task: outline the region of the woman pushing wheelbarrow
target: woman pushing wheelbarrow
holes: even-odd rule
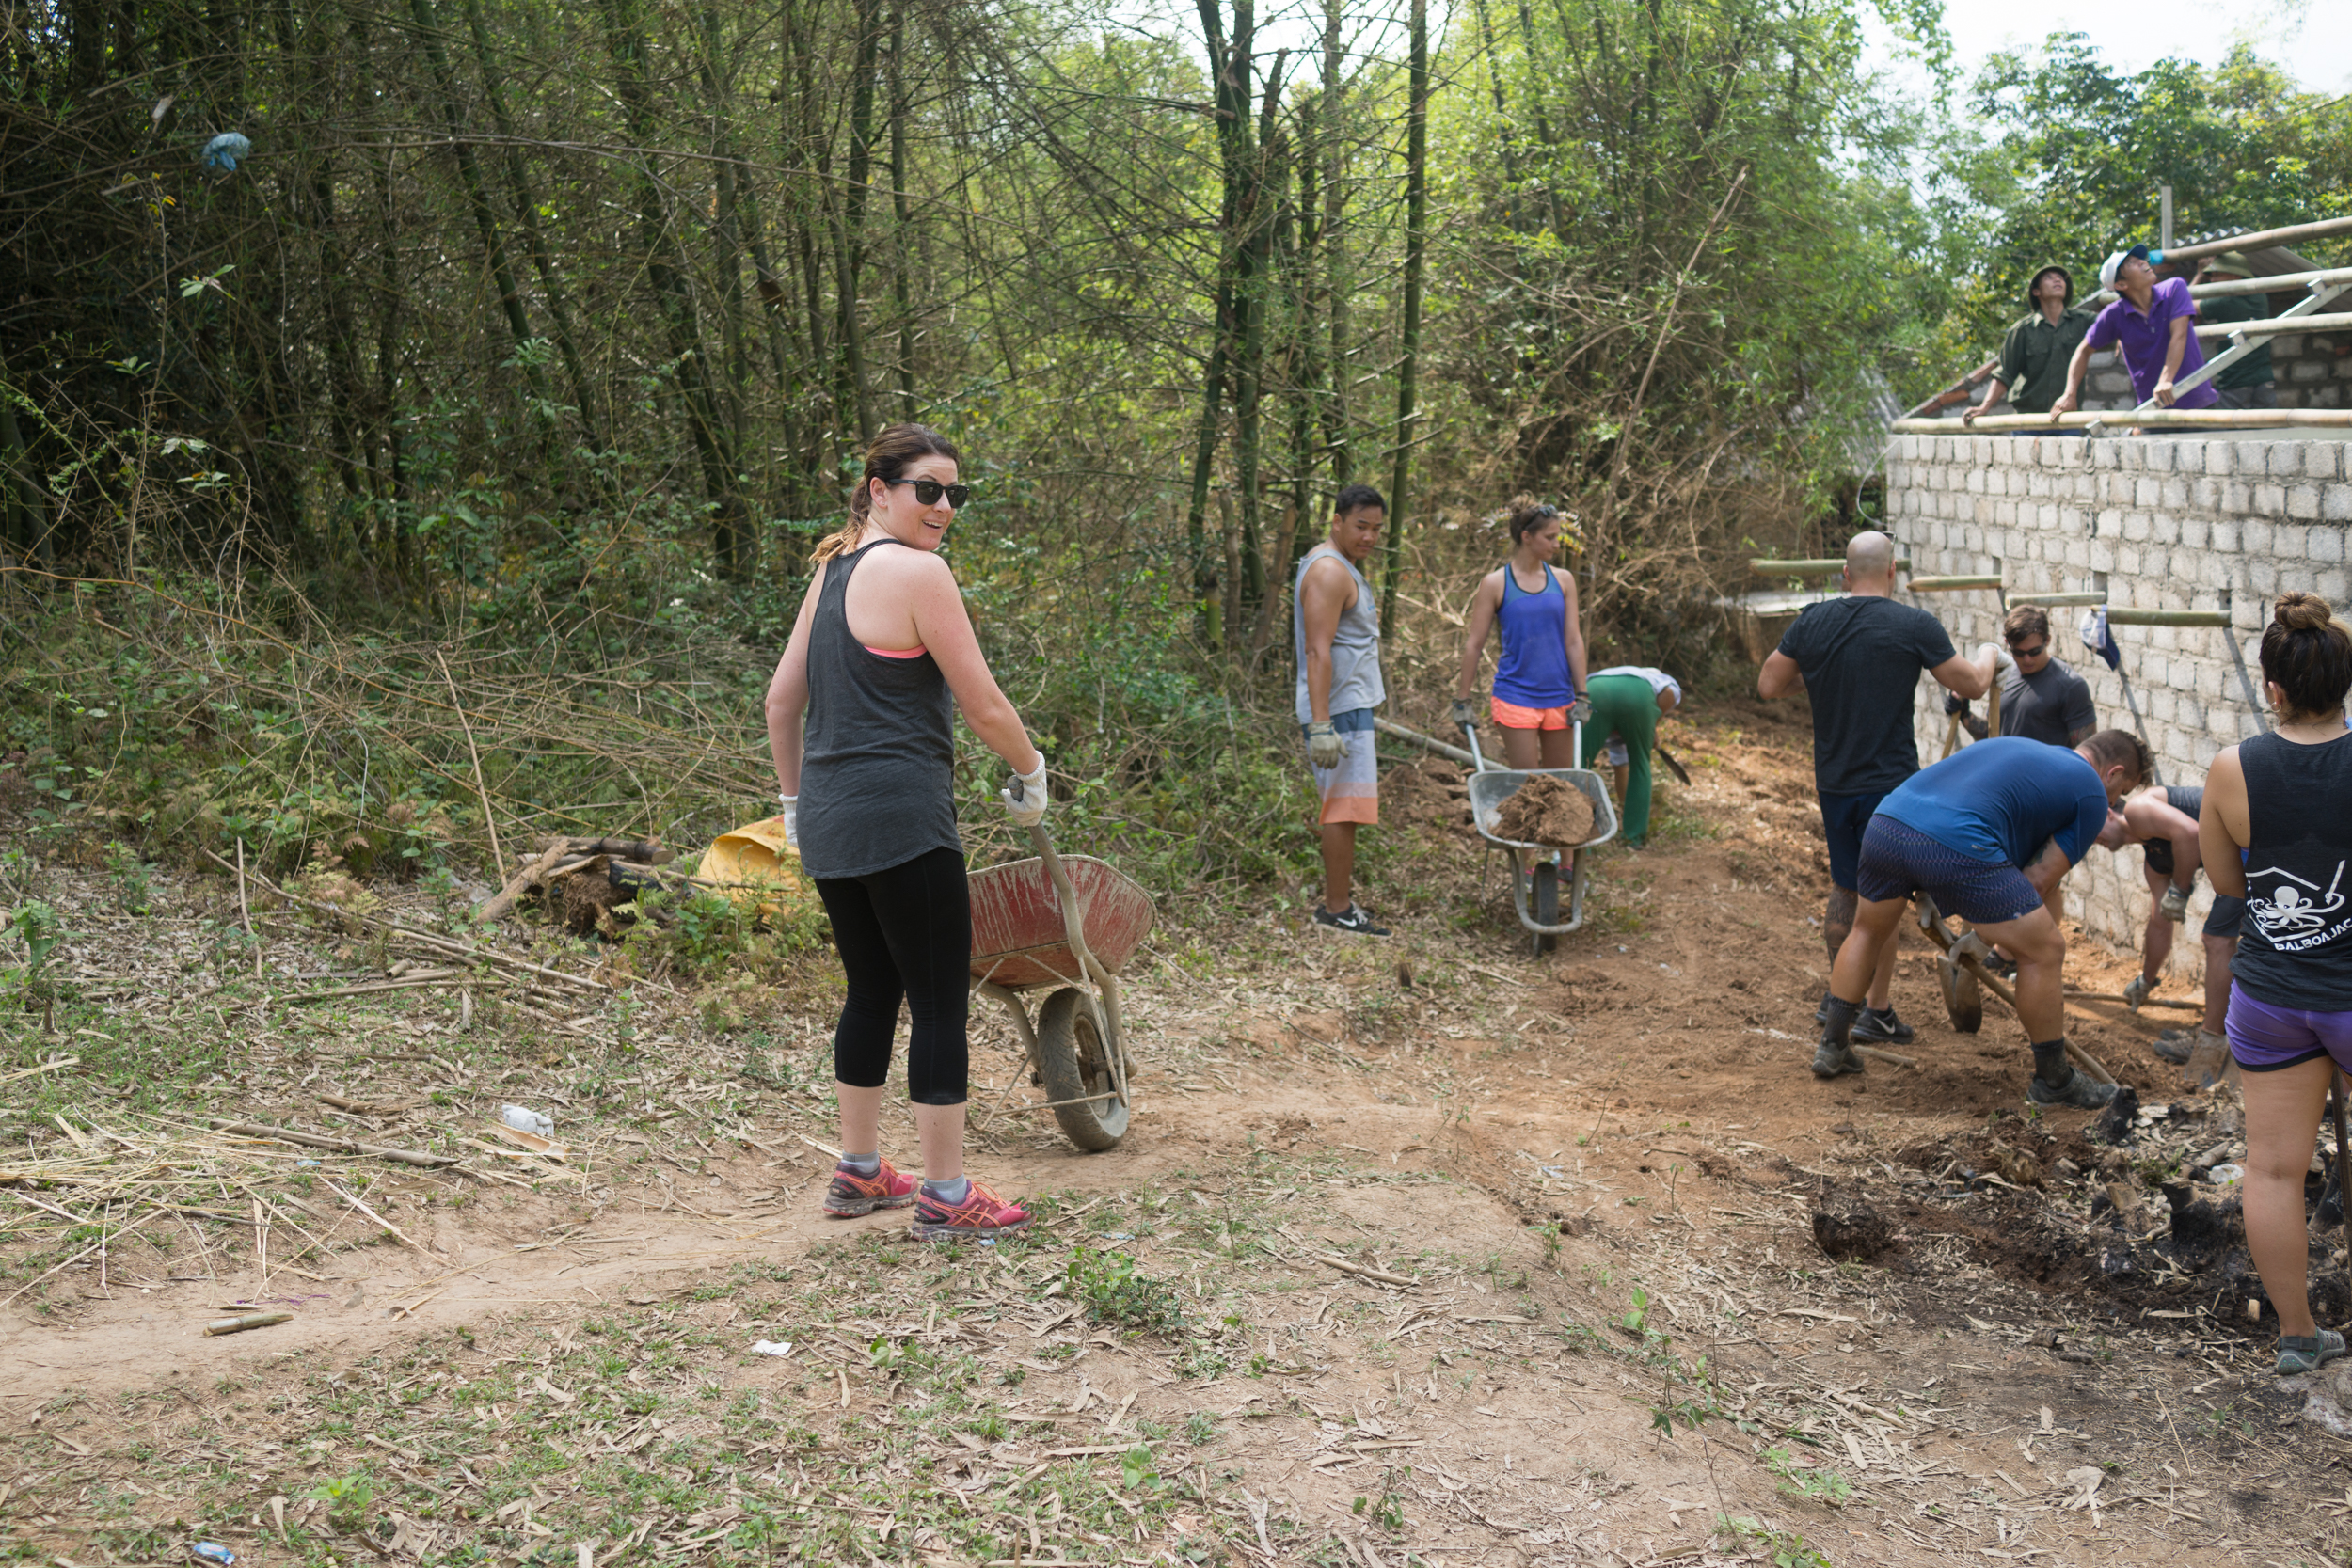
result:
[[[953,712],[960,706],[967,724],[1017,775],[1004,798],[1013,822],[1028,829],[1046,813],[1045,763],[988,668],[951,571],[936,553],[968,488],[959,481],[959,453],[941,433],[917,424],[893,424],[872,441],[846,524],[816,549],[817,569],[764,705],[789,843],[798,850],[828,914],[849,986],[834,1037],[841,1156],[823,1200],[826,1213],[845,1218],[914,1204],[913,1236],[930,1242],[989,1237],[1026,1227],[1030,1215],[969,1179],[962,1165],[968,1075],[967,1013],[973,921],[952,797]],[[880,1158],[880,1109],[901,999],[912,1018],[907,1073],[924,1166],[919,1184]]]

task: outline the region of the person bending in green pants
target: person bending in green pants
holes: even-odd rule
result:
[[[1677,709],[1682,694],[1677,681],[1655,668],[1621,666],[1597,672],[1588,678],[1587,693],[1592,704],[1592,717],[1585,722],[1582,763],[1590,769],[1606,748],[1616,773],[1622,817],[1620,838],[1630,847],[1641,847],[1646,841],[1652,797],[1652,756],[1659,719]]]

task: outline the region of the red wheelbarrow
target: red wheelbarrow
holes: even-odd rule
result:
[[[1116,976],[1150,931],[1155,911],[1151,898],[1138,885],[1099,859],[1057,856],[1041,827],[1028,830],[1039,856],[974,872],[968,879],[973,932],[972,978],[977,992],[1006,1006],[1025,1051],[1033,1081],[1047,1089],[1047,1101],[1025,1109],[1051,1109],[1065,1134],[1080,1148],[1094,1152],[1115,1147],[1126,1132],[1130,1114],[1130,1070]],[[1049,988],[1033,1022],[1020,993]]]

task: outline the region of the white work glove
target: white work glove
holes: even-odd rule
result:
[[[1449,712],[1452,723],[1457,728],[1475,727],[1478,718],[1474,705],[1474,699],[1470,697],[1458,697],[1453,700]]]
[[[1987,641],[1979,651],[1979,657],[1986,651],[1992,652],[1995,671],[2005,672],[2014,667],[2015,659],[2006,646],[1997,641]]]
[[[797,851],[799,847],[797,833],[798,796],[779,793],[778,798],[783,807],[781,815],[785,827],[785,834],[788,846]]]
[[[1567,707],[1567,718],[1573,723],[1580,724],[1590,721],[1593,706],[1587,694],[1578,693]]]
[[[1315,768],[1327,771],[1336,769],[1343,766],[1347,756],[1347,741],[1336,730],[1331,721],[1310,722],[1307,727],[1308,748],[1311,762]]]
[[[1046,764],[1041,752],[1034,773],[1015,773],[1015,784],[999,792],[1009,816],[1015,826],[1024,829],[1038,826],[1045,816],[1049,800],[1046,781]]]

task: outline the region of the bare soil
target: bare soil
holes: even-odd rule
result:
[[[1496,835],[1519,842],[1565,847],[1579,846],[1593,835],[1594,813],[1591,801],[1575,786],[1552,776],[1529,779],[1512,793],[1496,814]]]
[[[1002,1021],[977,1015],[974,1174],[1040,1202],[1032,1234],[991,1248],[919,1248],[898,1215],[825,1221],[832,982],[821,953],[757,994],[640,978],[628,1004],[466,1006],[445,986],[294,1006],[286,997],[383,969],[346,937],[265,915],[262,981],[232,942],[236,890],[217,875],[159,879],[155,913],[120,917],[104,877],[46,866],[40,883],[77,932],[54,1036],[17,1034],[19,1064],[80,1060],[12,1081],[0,1181],[10,1297],[0,1310],[0,1551],[78,1565],[179,1559],[200,1538],[255,1563],[346,1561],[1410,1562],[2231,1563],[2337,1561],[2348,1547],[2344,1443],[2299,1419],[2303,1390],[2277,1380],[2234,1215],[2195,1162],[2243,1134],[2229,1091],[2191,1095],[2146,1046],[2157,1024],[2104,1003],[2069,1006],[2069,1026],[2147,1108],[2117,1146],[2090,1139],[2091,1115],[2025,1107],[2026,1044],[1997,1002],[1975,1037],[1948,1029],[1925,942],[1904,947],[1895,1000],[1918,1037],[1860,1076],[1822,1085],[1805,1070],[1824,968],[1818,921],[1826,880],[1801,714],[1726,702],[1680,727],[1692,787],[1664,782],[1650,848],[1600,854],[1587,927],[1533,959],[1446,764],[1391,768],[1366,899],[1399,936],[1379,943],[1322,933],[1295,901],[1171,911],[1126,975],[1141,1103],[1119,1148],[1085,1156],[1056,1135]],[[454,1170],[266,1144],[203,1154],[187,1131],[202,1114],[465,1154]],[[169,1197],[164,1173],[102,1206],[66,1166],[136,1145],[236,1179]],[[474,1149],[509,1100],[550,1110],[571,1154],[558,1170]],[[2076,936],[2069,979],[2113,993],[2137,963]],[[215,1339],[205,1321],[273,1305],[292,1322]],[[542,934],[533,953],[583,973],[596,955]],[[886,1123],[886,1153],[913,1164],[912,1125]]]

